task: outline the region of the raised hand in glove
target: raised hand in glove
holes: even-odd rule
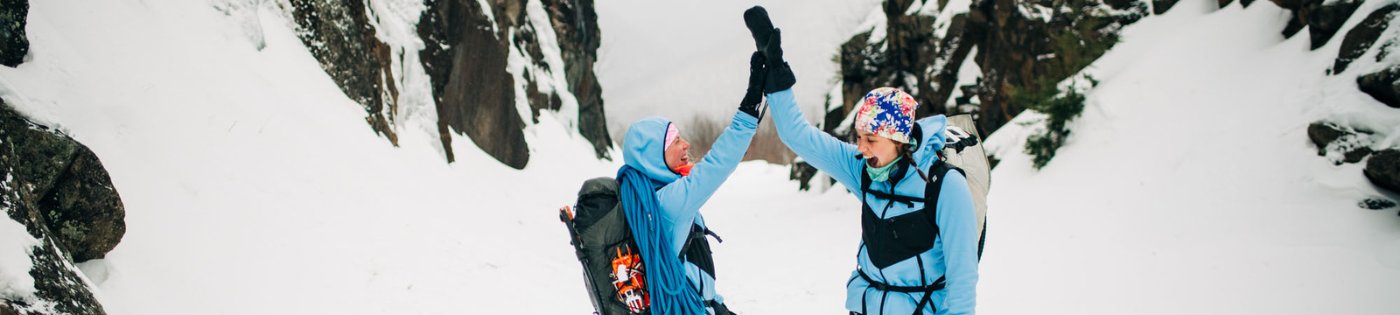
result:
[[[764,84],[766,75],[765,66],[767,59],[761,52],[754,52],[751,57],[748,83],[746,93],[740,103],[739,110],[761,120],[762,109],[759,107],[762,102]]]
[[[751,33],[760,52],[766,56],[765,66],[767,73],[763,92],[768,93],[773,93],[789,89],[795,84],[795,76],[783,58],[783,53],[781,47],[781,31],[774,27],[765,9],[759,5],[745,11],[744,16],[746,26]]]
[[[766,46],[768,36],[774,28],[766,11],[762,6],[755,6],[744,11],[744,18],[746,26],[749,30],[756,44],[756,49],[760,51],[764,50]]]

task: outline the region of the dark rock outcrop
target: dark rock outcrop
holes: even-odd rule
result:
[[[77,262],[102,257],[120,241],[125,231],[124,208],[108,174],[96,155],[89,149],[71,138],[28,121],[5,105],[0,105],[0,142],[6,146],[4,155],[0,155],[0,163],[9,167],[11,174],[26,185],[16,187],[21,191],[22,202],[37,209],[46,228],[51,231],[59,246]]]
[[[827,113],[824,124],[829,132],[852,110],[852,106],[867,92],[877,87],[890,86],[898,87],[914,96],[922,104],[944,104],[953,89],[938,89],[933,86],[951,86],[956,84],[956,70],[967,57],[974,45],[962,42],[968,17],[960,14],[951,20],[947,38],[927,31],[934,28],[935,18],[931,16],[911,15],[902,14],[915,1],[903,0],[893,0],[885,2],[883,9],[887,20],[884,39],[872,43],[869,39],[874,30],[867,31],[852,38],[841,46],[842,108]],[[946,112],[942,106],[919,106],[917,114],[923,116]],[[941,68],[934,67],[935,63],[947,65]]]
[[[1158,15],[1162,14],[1166,12],[1176,4],[1179,0],[1152,0],[1152,5],[1153,13]],[[1226,3],[1219,4],[1223,7]],[[1219,1],[1225,1],[1221,0]]]
[[[517,5],[514,12],[507,12],[506,6],[482,8],[479,1],[465,0],[431,0],[418,26],[420,36],[427,44],[420,56],[431,79],[439,117],[439,130],[448,153],[449,161],[453,160],[450,145],[452,130],[463,132],[485,151],[510,167],[523,168],[528,162],[529,150],[523,134],[524,123],[516,112],[515,103],[514,78],[506,69],[508,51],[505,29],[524,14],[523,8]],[[487,19],[485,10],[494,10],[491,14],[499,19],[498,25]]]
[[[827,100],[841,103],[825,113],[822,123],[823,130],[840,138],[850,131],[843,124],[856,102],[872,89],[887,86],[896,87],[910,93],[920,104],[915,116],[970,113],[977,120],[980,134],[989,134],[1008,122],[1028,106],[1016,100],[1016,94],[1036,95],[1079,72],[1118,42],[1118,30],[1150,14],[1147,0],[1096,0],[1040,1],[976,0],[966,8],[947,8],[944,1],[886,0],[881,8],[885,16],[884,30],[865,30],[841,45],[839,55],[842,100]],[[959,82],[959,71],[967,60],[975,62],[981,71],[978,82]],[[941,21],[931,12],[966,11]],[[1157,8],[1164,11],[1176,1],[1156,0]],[[795,168],[794,176],[806,173]]]
[[[1357,78],[1357,83],[1361,91],[1392,108],[1400,108],[1400,66],[1397,66],[1361,76]]]
[[[23,315],[45,315],[68,314],[96,315],[105,314],[105,310],[93,295],[88,283],[81,275],[81,271],[67,260],[51,238],[44,237],[48,234],[35,234],[31,233],[34,237],[41,240],[39,245],[33,248],[30,255],[33,266],[29,273],[34,280],[35,293],[33,298],[14,300],[0,299],[0,313]],[[25,208],[17,206],[6,210],[16,213],[33,212]],[[0,197],[0,202],[7,201],[5,197]],[[12,213],[11,218],[15,217]]]
[[[1344,0],[1328,2],[1324,0],[1271,0],[1280,7],[1292,11],[1292,17],[1282,33],[1286,37],[1291,37],[1301,30],[1305,26],[1309,28],[1310,42],[1311,49],[1316,49],[1326,44],[1340,29],[1343,24],[1355,11],[1363,1],[1359,0]]]
[[[597,157],[607,158],[612,145],[606,126],[601,89],[593,68],[600,43],[600,33],[592,0],[546,0],[539,3],[544,9],[549,25],[535,25],[539,19],[530,18],[527,0],[427,0],[426,9],[418,22],[418,35],[426,45],[418,54],[429,80],[438,120],[438,133],[449,163],[455,160],[451,146],[454,135],[465,135],[492,157],[513,168],[522,168],[529,162],[530,148],[522,131],[530,123],[538,123],[540,111],[560,111],[571,98],[578,103],[578,130],[594,146]],[[299,28],[298,35],[344,92],[352,99],[366,107],[370,126],[396,144],[395,123],[398,79],[393,77],[392,65],[403,58],[391,47],[378,39],[365,2],[349,0],[290,0],[290,10]],[[514,74],[507,71],[508,59],[513,52],[523,53],[528,64],[524,73]],[[545,53],[557,44],[563,66],[551,65]],[[517,97],[529,104],[531,117],[522,117],[517,108]],[[541,31],[554,32],[557,42],[541,43]],[[562,72],[567,82],[555,85],[550,74]],[[525,95],[517,95],[521,84]]]
[[[1400,4],[1392,3],[1376,10],[1371,13],[1344,36],[1338,55],[1330,72],[1334,74],[1345,71],[1349,64],[1367,52],[1386,29],[1395,16],[1396,12],[1400,10]]]
[[[559,42],[565,67],[565,75],[572,93],[579,103],[579,132],[592,143],[599,158],[611,158],[608,154],[612,141],[606,127],[606,119],[601,88],[593,66],[597,60],[597,51],[601,43],[601,34],[593,0],[543,0],[542,2],[550,15],[554,31]]]
[[[1026,105],[1015,101],[1015,95],[1019,93],[1034,95],[1068,78],[1089,65],[1118,41],[1117,30],[1147,15],[1147,3],[1136,1],[1094,1],[1084,0],[1059,3],[1048,11],[1053,13],[1046,22],[1042,17],[1026,16],[1009,1],[997,1],[995,6],[973,7],[975,11],[994,17],[986,28],[986,39],[979,43],[977,62],[982,68],[983,81],[979,97],[982,103],[978,124],[983,130],[982,134],[990,134],[1025,109]],[[1095,10],[1102,5],[1108,5],[1112,10]]]
[[[119,195],[111,183],[109,175],[95,154],[85,146],[78,145],[66,170],[58,179],[45,197],[37,204],[44,214],[48,226],[62,246],[72,257],[75,263],[97,258],[102,258],[119,243],[125,232],[124,208]]]
[[[1364,130],[1358,131],[1348,128],[1339,127],[1333,124],[1324,122],[1316,122],[1309,125],[1308,132],[1309,137],[1317,147],[1319,156],[1325,156],[1329,150],[1337,150],[1344,156],[1340,162],[1349,163],[1359,162],[1372,152],[1368,143],[1358,142],[1357,139],[1372,133]]]
[[[613,142],[607,132],[601,89],[593,68],[600,43],[600,32],[592,0],[550,0],[541,2],[550,25],[535,25],[528,15],[526,2],[515,0],[492,0],[483,8],[477,0],[432,0],[419,23],[419,35],[428,46],[419,55],[431,80],[439,118],[439,127],[444,146],[449,146],[452,133],[464,133],[485,151],[508,166],[521,169],[528,163],[530,150],[522,132],[526,123],[516,110],[516,77],[506,71],[507,57],[513,49],[524,54],[534,68],[549,72],[563,71],[568,91],[550,90],[547,74],[527,70],[521,74],[531,112],[531,123],[537,123],[541,111],[560,111],[564,101],[560,93],[571,94],[578,104],[580,133],[593,144],[597,157],[606,159]],[[547,62],[542,45],[556,45],[563,63],[563,70]],[[539,34],[543,31],[553,32],[558,43],[542,43]]]
[[[26,25],[28,6],[28,0],[0,0],[0,64],[11,67],[19,65],[27,54],[29,45],[26,33]]]
[[[1374,210],[1381,210],[1386,209],[1393,208],[1397,205],[1396,202],[1388,199],[1378,198],[1368,198],[1358,203],[1358,206],[1365,209]]]
[[[89,285],[72,262],[102,257],[119,242],[125,231],[124,210],[116,191],[97,157],[83,145],[64,135],[29,121],[0,101],[0,181],[0,207],[9,219],[24,225],[28,233],[40,243],[30,251],[33,267],[28,274],[35,280],[35,296],[12,300],[0,298],[0,311],[16,314],[45,314],[49,305],[60,314],[104,314],[104,310],[91,293]]]
[[[958,111],[969,109],[977,116],[984,133],[994,131],[1024,109],[1024,105],[1012,103],[1012,94],[1051,85],[1077,73],[1117,42],[1117,30],[1149,14],[1146,2],[1132,0],[1040,2],[1023,2],[1004,0],[975,1],[965,14],[958,14],[946,21],[937,21],[934,16],[905,14],[912,5],[935,6],[942,2],[903,0],[887,0],[882,6],[886,19],[883,40],[870,41],[875,32],[867,31],[854,36],[840,47],[842,106],[826,113],[823,128],[833,133],[851,110],[851,106],[869,90],[883,86],[897,87],[911,93],[921,105],[916,114],[920,117],[948,113],[951,105]],[[982,70],[980,83],[968,83],[957,87],[958,71],[975,46],[977,53],[971,57]],[[957,89],[964,93],[955,104],[948,104],[950,96]],[[1024,12],[1052,12],[1050,17],[1026,16]],[[941,25],[947,33],[927,32]],[[1036,10],[1030,6],[1049,6],[1047,10]],[[1114,10],[1097,10],[1102,5]]]
[[[1317,147],[1321,150],[1326,147],[1326,145],[1349,133],[1341,130],[1337,127],[1331,124],[1322,122],[1316,122],[1309,125],[1308,132],[1309,137]]]
[[[1393,192],[1400,193],[1400,149],[1390,149],[1377,152],[1370,157],[1363,172],[1366,177],[1375,185]]]
[[[346,0],[289,0],[293,17],[298,27],[297,35],[345,94],[351,99],[364,106],[368,115],[365,119],[375,131],[385,136],[397,146],[397,137],[392,128],[398,92],[391,74],[391,56],[389,47],[377,38],[375,28],[369,23],[364,1]]]

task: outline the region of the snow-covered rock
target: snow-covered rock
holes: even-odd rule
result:
[[[1329,73],[1343,73],[1351,63],[1365,54],[1387,29],[1392,22],[1394,14],[1400,10],[1400,3],[1391,3],[1370,13],[1360,22],[1346,33],[1341,43],[1334,65],[1329,69]]]
[[[1318,49],[1324,45],[1342,28],[1344,24],[1364,1],[1360,0],[1269,0],[1280,7],[1288,10],[1291,15],[1288,25],[1281,32],[1286,37],[1292,37],[1305,27],[1308,29],[1310,49]]]
[[[1395,67],[1387,68],[1371,73],[1359,76],[1356,82],[1361,91],[1369,95],[1376,100],[1388,106],[1396,109],[1400,109],[1400,64]]]
[[[124,211],[121,201],[101,163],[87,147],[68,137],[44,126],[35,124],[17,113],[8,105],[0,101],[0,159],[0,208],[5,215],[0,220],[0,261],[0,314],[104,314],[103,307],[93,295],[92,286],[73,263],[102,257],[116,246],[125,232]]]
[[[830,131],[838,130],[854,103],[868,91],[880,86],[895,86],[911,93],[920,103],[919,116],[970,111],[979,114],[979,125],[989,132],[994,131],[1021,111],[1020,104],[1008,104],[1013,90],[1028,91],[1045,82],[1052,84],[1069,77],[1091,62],[1116,42],[1117,30],[1147,15],[1147,4],[1142,1],[1082,1],[1056,2],[1052,8],[1029,2],[965,1],[890,1],[884,3],[882,14],[872,14],[871,22],[840,49],[843,105],[827,113],[824,128]]]
[[[526,99],[525,95],[517,95],[517,85],[529,83],[520,81],[509,71],[515,23],[524,9],[517,3],[513,6],[488,6],[486,1],[460,0],[434,1],[428,8],[419,23],[418,31],[426,46],[420,53],[426,72],[431,79],[439,126],[444,145],[451,145],[450,137],[461,132],[471,138],[476,145],[505,164],[515,168],[522,168],[528,163],[530,146],[525,139],[524,128],[529,115],[518,108],[517,99]],[[448,161],[454,160],[451,147],[447,147]]]
[[[292,16],[298,27],[297,35],[347,96],[364,106],[368,116],[366,120],[375,131],[384,135],[393,143],[398,143],[393,120],[397,104],[398,88],[393,73],[390,47],[376,36],[378,31],[371,21],[367,1],[282,0],[278,4]]]
[[[1368,179],[1377,186],[1382,187],[1396,193],[1400,193],[1400,149],[1389,149],[1377,152],[1370,157],[1363,172]]]
[[[1318,149],[1318,155],[1327,157],[1338,163],[1354,163],[1359,162],[1372,152],[1370,147],[1373,142],[1370,137],[1371,131],[1357,131],[1349,128],[1339,127],[1332,123],[1316,122],[1309,125],[1307,134]]]
[[[464,134],[489,154],[511,167],[522,168],[530,159],[533,146],[525,138],[539,121],[542,111],[554,112],[566,127],[580,133],[594,148],[596,158],[609,158],[612,141],[607,132],[601,93],[593,68],[600,34],[592,1],[557,1],[523,0],[491,1],[446,0],[428,2],[417,29],[425,46],[420,53],[424,68],[431,82],[433,96],[438,108],[439,128],[446,146],[452,135]]]
[[[973,114],[985,135],[996,131],[1025,109],[1026,103],[1013,101],[1014,94],[1035,93],[1053,86],[1082,70],[1116,43],[1119,29],[1149,15],[1147,2],[1136,0],[1110,1],[1072,1],[1054,2],[1047,7],[1041,2],[974,1],[927,1],[887,0],[839,50],[840,81],[836,83],[840,99],[829,99],[830,106],[820,126],[828,132],[843,138],[850,130],[845,126],[853,120],[853,105],[871,89],[887,86],[899,87],[912,95],[921,105],[915,114],[920,117],[937,114]]]
[[[596,158],[609,158],[612,142],[606,131],[600,87],[593,72],[599,34],[592,1],[517,0],[498,1],[456,0],[428,1],[398,0],[354,1],[276,0],[275,5],[293,20],[298,36],[346,95],[364,106],[371,128],[397,146],[399,133],[423,123],[435,125],[432,131],[441,138],[442,151],[449,163],[455,159],[451,138],[463,135],[502,163],[515,168],[524,168],[533,150],[526,136],[538,122],[541,110],[558,113],[566,127],[576,130],[595,147]]]
[[[89,148],[73,139],[46,126],[35,124],[17,113],[4,102],[0,102],[0,142],[5,144],[0,160],[0,167],[5,167],[19,184],[8,187],[19,191],[20,202],[35,210],[35,223],[41,224],[73,261],[79,262],[102,257],[119,243],[125,232],[124,209],[121,200],[100,160]]]

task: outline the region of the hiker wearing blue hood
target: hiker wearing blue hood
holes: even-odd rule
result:
[[[975,309],[979,233],[973,200],[966,179],[957,171],[937,173],[923,170],[947,170],[937,152],[943,147],[946,117],[939,115],[916,121],[912,118],[918,105],[908,93],[892,88],[878,88],[868,93],[855,110],[855,144],[843,142],[809,124],[796,104],[791,88],[796,78],[782,58],[780,30],[774,28],[765,11],[759,6],[745,12],[745,20],[766,60],[766,84],[764,88],[780,139],[801,158],[838,181],[862,201],[862,241],[857,253],[857,267],[847,282],[846,308],[854,314],[973,314]]]
[[[621,187],[620,198],[630,226],[647,268],[647,282],[653,314],[704,314],[727,315],[733,314],[723,303],[723,298],[715,292],[715,272],[706,234],[712,235],[699,212],[701,207],[737,167],[748,147],[761,117],[763,57],[755,52],[750,61],[749,88],[730,124],[714,143],[710,150],[698,164],[690,164],[689,143],[682,138],[677,127],[666,119],[657,117],[643,119],[632,124],[624,136],[623,145],[625,165],[619,171],[618,177]]]

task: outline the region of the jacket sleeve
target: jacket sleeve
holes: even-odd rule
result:
[[[977,282],[979,278],[977,249],[980,236],[976,218],[976,209],[965,177],[960,172],[950,171],[944,178],[937,206],[938,211],[937,220],[943,242],[946,267],[945,277],[948,291],[945,302],[949,314],[974,314],[975,308]]]
[[[665,186],[656,192],[665,218],[675,226],[685,226],[694,221],[700,208],[732,173],[745,155],[757,127],[757,118],[742,112],[735,115],[730,124],[714,143],[708,153],[692,169],[690,174]],[[672,242],[678,250],[689,230],[675,229],[679,233],[672,233]]]
[[[862,164],[860,159],[853,158],[860,153],[855,146],[840,140],[811,125],[805,118],[797,105],[792,90],[788,89],[768,95],[768,102],[780,140],[800,157],[813,166],[827,173],[849,189],[859,189]]]

